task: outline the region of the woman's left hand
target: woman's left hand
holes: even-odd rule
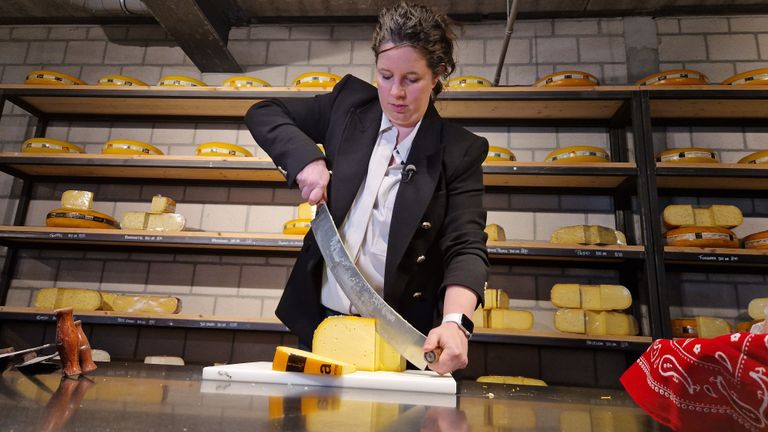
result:
[[[468,340],[463,331],[459,328],[457,324],[452,322],[446,322],[430,331],[423,348],[425,353],[433,350],[438,356],[438,360],[436,362],[429,364],[429,368],[441,375],[450,373],[456,370],[465,368],[468,364]]]

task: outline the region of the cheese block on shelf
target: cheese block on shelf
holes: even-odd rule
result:
[[[472,321],[475,328],[487,328],[486,321],[487,321],[486,317],[487,311],[482,308],[483,307],[478,307],[474,312],[472,317]]]
[[[627,288],[621,285],[612,285],[608,284],[594,285],[570,284],[559,284],[554,285],[551,290],[551,301],[556,307],[565,308],[579,308],[587,310],[624,310],[631,306],[632,302],[632,298],[631,294]]]
[[[44,138],[32,138],[28,139],[23,143],[21,151],[24,153],[70,153],[81,154],[86,152],[82,148],[74,144],[65,141],[48,138],[42,137]]]
[[[710,83],[706,75],[698,71],[689,69],[673,69],[652,74],[645,77],[638,81],[635,85],[644,86],[665,86],[688,85],[706,85]]]
[[[94,193],[89,191],[67,190],[62,193],[61,201],[61,205],[63,208],[67,208],[85,210],[92,210]]]
[[[747,235],[743,240],[744,247],[752,249],[768,249],[768,230]]]
[[[148,143],[133,140],[121,139],[115,139],[106,142],[102,149],[102,154],[131,155],[163,155],[163,152],[158,148]]]
[[[310,352],[284,346],[277,346],[272,365],[272,369],[277,371],[298,372],[320,375],[340,375],[355,372],[357,367],[353,364],[347,363]]]
[[[486,376],[481,376],[476,379],[476,382],[481,383],[490,383],[505,384],[518,385],[541,386],[547,386],[546,382],[542,380],[538,379],[525,377],[521,376],[509,376],[491,375]]]
[[[505,290],[497,289],[486,288],[484,291],[484,300],[483,309],[488,310],[501,308],[502,309],[507,309],[509,306],[509,296],[503,291]]]
[[[534,317],[530,311],[523,310],[501,309],[492,309],[487,312],[487,321],[486,325],[488,328],[497,329],[528,330],[533,327]]]
[[[749,316],[755,320],[761,320],[766,319],[766,310],[768,307],[768,296],[763,298],[756,298],[750,301],[748,308],[748,312]]]
[[[712,205],[708,207],[696,207],[692,205],[669,205],[664,210],[662,216],[664,224],[669,228],[674,228],[686,226],[713,226],[725,228],[733,228],[743,223],[743,215],[740,209],[733,205]]]
[[[620,231],[610,228],[598,225],[576,225],[574,226],[567,226],[559,228],[551,234],[550,242],[556,244],[585,245],[625,245],[627,244],[625,235]]]
[[[373,371],[401,371],[405,370],[406,363],[404,358],[376,332],[375,319],[351,316],[331,316],[322,321],[315,331],[312,344],[312,353],[336,359],[343,362],[354,364],[358,370]]]
[[[37,291],[34,301],[34,307],[46,309],[57,309],[71,307],[76,310],[85,311],[92,311],[100,309],[102,304],[102,297],[100,292],[94,290],[73,288],[43,288]]]
[[[107,292],[101,292],[102,302],[101,309],[109,311],[136,313],[151,313],[174,314],[179,313],[181,309],[181,300],[175,297],[169,297],[142,295],[124,295]]]
[[[735,248],[739,248],[739,239],[733,231],[724,228],[714,227],[681,227],[664,232],[665,243],[670,246],[693,247]]]
[[[582,71],[566,70],[547,75],[536,81],[533,85],[535,87],[570,87],[593,86],[599,85],[599,80],[592,74]]]
[[[672,329],[673,337],[680,338],[712,338],[728,334],[732,332],[732,328],[730,324],[723,319],[719,318],[703,316],[698,316],[694,318],[681,318],[672,320]]]
[[[159,195],[153,195],[150,207],[150,213],[174,213],[176,208],[176,201],[171,198],[157,194]]]
[[[740,159],[737,163],[744,164],[768,164],[768,150],[761,150],[763,151],[758,151],[748,155]]]
[[[28,73],[25,80],[25,84],[32,85],[87,85],[87,83],[75,77],[65,73],[51,70],[33,70]]]
[[[253,157],[253,153],[241,146],[229,143],[221,142],[210,142],[201,144],[196,147],[195,154],[197,156],[231,157]]]
[[[609,162],[610,160],[609,154],[602,148],[591,146],[571,146],[563,148],[557,149],[549,153],[545,158],[545,162],[558,163],[572,163]]]
[[[147,212],[131,212],[124,213],[121,223],[121,229],[158,231],[167,232],[176,232],[181,231],[185,228],[186,220],[183,215],[174,213],[161,213],[155,214]]]
[[[119,228],[118,222],[110,216],[93,210],[86,210],[66,208],[59,208],[48,212],[46,218],[46,225],[50,227],[83,228],[115,229]]]
[[[686,148],[670,149],[663,151],[656,156],[656,162],[677,163],[720,163],[718,152],[703,148],[690,147],[692,148]]]
[[[488,241],[505,241],[506,239],[504,228],[497,224],[490,224],[485,227],[484,231],[488,236]]]
[[[490,162],[494,161],[501,162],[509,162],[517,160],[514,153],[506,148],[497,146],[489,146],[488,154],[485,159],[485,162]]]
[[[768,85],[768,68],[759,68],[752,70],[746,71],[732,76],[726,79],[721,83],[724,85],[745,85],[749,86],[754,85]]]
[[[639,327],[634,317],[630,315],[618,312],[598,311],[587,311],[580,309],[559,309],[555,315],[555,327],[562,332],[592,335],[633,336],[638,334]]]

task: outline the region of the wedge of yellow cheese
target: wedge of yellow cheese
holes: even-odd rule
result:
[[[579,308],[587,310],[624,310],[631,306],[632,302],[631,294],[625,286],[605,284],[597,285],[567,284],[555,284],[551,290],[551,301],[556,307],[565,308]]]
[[[488,234],[488,241],[505,241],[506,239],[504,228],[497,224],[490,224],[485,227],[484,231]]]
[[[547,386],[546,382],[542,380],[520,376],[510,376],[491,375],[487,376],[482,376],[478,377],[476,381],[480,383],[495,383],[504,384],[519,385],[542,386]]]
[[[534,315],[529,311],[523,310],[501,309],[492,309],[487,312],[488,321],[487,322],[487,327],[495,329],[529,330],[533,327]]]
[[[551,234],[550,242],[555,244],[606,245],[627,245],[626,236],[620,231],[610,228],[598,225],[576,225],[574,226],[568,226],[559,228]]]
[[[67,208],[85,210],[92,210],[94,193],[89,191],[67,190],[62,193],[61,201],[61,205],[63,208]]]
[[[176,201],[171,198],[160,195],[154,195],[150,207],[150,213],[174,213],[176,208]]]
[[[405,359],[388,343],[377,334],[375,319],[350,316],[333,316],[325,319],[315,330],[312,346],[312,352],[318,355],[336,359],[339,361],[354,364],[358,370],[373,371],[405,371],[406,364]]]
[[[34,306],[38,308],[51,309],[56,309],[70,307],[76,310],[91,311],[100,309],[102,302],[102,296],[100,292],[94,290],[71,288],[44,288],[39,290],[36,294],[34,302]]]
[[[766,319],[765,311],[768,306],[768,297],[763,298],[756,298],[751,301],[748,306],[748,312],[749,316],[755,320],[761,320]]]
[[[283,346],[277,346],[272,365],[272,369],[278,371],[300,372],[304,373],[320,375],[340,375],[357,371],[355,365],[333,359],[310,352]]]
[[[596,335],[626,336],[637,335],[639,331],[639,327],[634,317],[630,315],[617,312],[597,311],[593,311],[578,309],[559,309],[555,315],[555,326],[558,330],[563,332]]]
[[[697,207],[690,205],[669,205],[664,210],[662,216],[664,224],[669,228],[675,228],[689,226],[714,226],[724,228],[733,228],[743,223],[743,215],[741,211],[738,207],[731,205],[712,205],[708,207]]]
[[[504,291],[500,289],[496,289],[486,288],[484,291],[484,302],[483,307],[485,310],[498,309],[507,309],[509,306],[509,297]]]
[[[478,307],[474,312],[472,317],[472,321],[476,329],[477,328],[482,328],[487,327],[486,322],[487,321],[486,316],[486,311],[482,307]]]
[[[172,314],[179,313],[181,309],[181,300],[175,297],[167,297],[143,295],[134,296],[128,295],[123,295],[107,292],[102,292],[102,302],[101,309],[111,311],[122,312],[145,313],[157,313]]]

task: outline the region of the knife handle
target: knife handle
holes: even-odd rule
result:
[[[429,364],[435,363],[438,359],[439,357],[439,353],[436,349],[432,351],[426,352],[424,354],[424,360]]]

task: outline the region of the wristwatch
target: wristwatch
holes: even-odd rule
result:
[[[468,339],[470,339],[473,333],[474,325],[472,321],[465,315],[461,313],[449,313],[444,315],[442,323],[451,322],[455,323]]]

